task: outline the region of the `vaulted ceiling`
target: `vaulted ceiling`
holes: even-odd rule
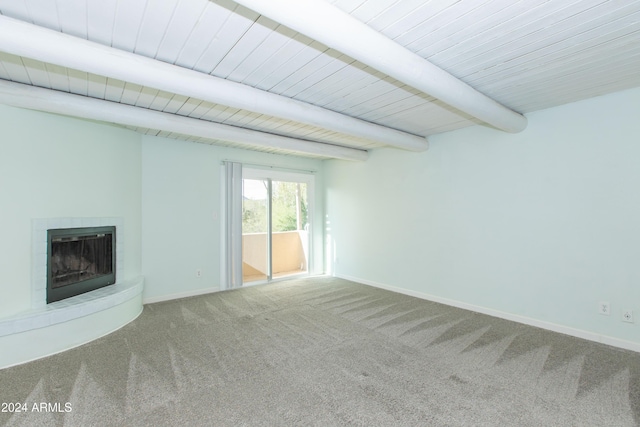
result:
[[[477,124],[515,131],[527,125],[521,114],[640,85],[640,1],[593,0],[236,0],[0,0],[0,103],[116,123],[146,134],[276,153],[325,158],[366,159],[366,151],[387,145],[418,152],[427,148],[426,136]],[[494,108],[515,126],[502,126],[501,118],[483,114]],[[465,100],[475,97],[483,102],[469,108]]]

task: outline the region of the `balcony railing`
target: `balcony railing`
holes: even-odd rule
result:
[[[308,235],[307,231],[299,230],[298,231],[276,232],[272,233],[272,277],[282,277],[290,275],[303,273],[307,271],[307,249]],[[249,233],[243,235],[243,281],[247,282],[263,280],[267,280],[267,233]]]

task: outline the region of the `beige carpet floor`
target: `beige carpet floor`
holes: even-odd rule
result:
[[[148,305],[138,319],[108,336],[73,350],[0,371],[0,402],[25,402],[30,410],[23,413],[0,413],[0,425],[15,426],[528,426],[635,426],[640,422],[640,354],[587,341],[334,278],[322,277],[295,280]],[[59,404],[60,412],[33,412],[31,407],[41,402]]]

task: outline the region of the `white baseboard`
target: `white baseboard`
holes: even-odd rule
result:
[[[640,352],[640,343],[620,339],[570,327],[510,313],[449,299],[435,296],[416,291],[401,288],[346,275],[339,274],[335,274],[335,277],[391,291],[450,306],[468,310],[540,328],[612,346],[637,352]]]
[[[179,293],[154,297],[143,298],[143,305],[149,304],[166,301],[183,298],[202,295],[217,292],[221,289],[217,288],[209,288],[201,289]]]

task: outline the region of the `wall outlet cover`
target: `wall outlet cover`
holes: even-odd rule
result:
[[[624,309],[622,312],[622,321],[630,323],[634,323],[633,315],[633,311],[630,309]]]
[[[610,304],[609,302],[601,301],[598,304],[598,308],[597,312],[602,315],[610,316]]]

